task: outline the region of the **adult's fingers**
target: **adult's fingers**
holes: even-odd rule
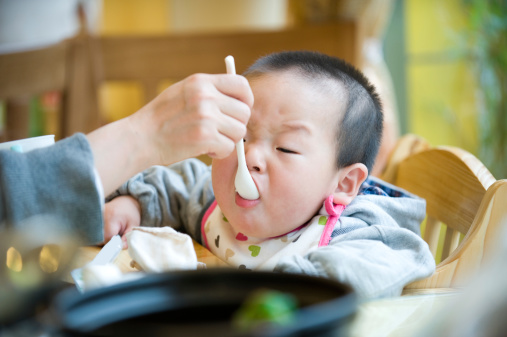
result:
[[[230,155],[233,150],[234,152],[235,146],[235,142],[229,137],[219,133],[216,136],[213,141],[206,144],[207,148],[205,153],[212,158],[222,159]]]
[[[193,139],[200,139],[207,138],[205,135],[210,132],[214,136],[214,130],[218,130],[219,133],[236,141],[243,137],[246,131],[246,125],[250,117],[251,108],[248,104],[237,98],[246,90],[248,92],[245,97],[249,97],[250,89],[248,85],[244,86],[241,90],[236,90],[241,86],[229,87],[238,79],[240,79],[239,83],[245,84],[246,79],[232,75],[215,75],[197,74],[189,77],[184,84],[185,114],[172,120],[174,124],[177,120],[177,124],[198,127],[196,130],[197,134]],[[215,84],[217,83],[222,86],[223,92]],[[239,95],[234,96],[230,96],[226,93],[234,93]]]
[[[223,95],[223,98],[217,101],[217,105],[220,111],[225,115],[233,118],[245,125],[247,124],[251,114],[251,107],[243,102],[233,98],[229,96]]]
[[[187,113],[190,112],[207,117],[209,112],[216,113],[212,106],[217,106],[219,111],[232,117],[246,124],[250,116],[250,110],[253,103],[253,95],[250,87],[245,78],[237,75],[231,75],[221,74],[217,75],[199,74],[194,74],[185,79],[181,84],[185,109]]]
[[[222,93],[226,95],[234,98],[243,102],[251,108],[254,102],[254,97],[251,89],[247,79],[241,75],[223,74],[218,74],[216,75],[212,75],[212,81],[217,89]]]

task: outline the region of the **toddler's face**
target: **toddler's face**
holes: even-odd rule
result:
[[[337,104],[337,99],[321,84],[317,84],[291,72],[285,71],[254,78],[250,83],[255,100],[245,139],[245,148],[247,165],[260,194],[260,198],[252,201],[243,199],[235,192],[234,182],[237,169],[237,159],[235,150],[228,158],[213,160],[212,169],[213,188],[218,204],[235,231],[251,237],[263,238],[280,236],[306,223],[319,209],[324,201],[336,188],[339,171],[336,167],[336,129],[341,108]]]

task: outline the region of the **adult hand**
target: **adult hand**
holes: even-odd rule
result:
[[[242,76],[230,75],[217,75],[195,74],[168,88],[147,105],[131,117],[131,121],[138,130],[139,142],[145,142],[154,152],[153,156],[159,164],[169,164],[189,158],[204,154],[220,158],[227,157],[234,149],[235,143],[244,137],[253,101],[253,95],[246,79]]]
[[[168,165],[192,157],[204,154],[219,158],[227,157],[234,149],[234,145],[246,134],[246,125],[250,116],[250,110],[253,105],[253,95],[247,80],[239,75],[217,74],[218,75],[195,74],[171,86],[133,115],[105,126],[87,135],[94,155],[95,165],[101,178],[106,196],[133,175],[153,165]]]

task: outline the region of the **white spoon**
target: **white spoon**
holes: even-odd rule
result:
[[[259,193],[246,165],[246,161],[243,140],[236,143],[236,148],[238,159],[238,168],[235,179],[235,187],[237,192],[242,198],[250,200],[254,200],[259,198]],[[229,55],[225,59],[227,74],[236,74],[234,59],[233,57]]]

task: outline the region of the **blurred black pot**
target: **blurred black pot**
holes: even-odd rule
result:
[[[227,269],[211,269],[207,270],[184,271],[149,275],[141,279],[91,291],[81,294],[75,289],[68,289],[60,293],[53,302],[52,312],[57,330],[66,336],[219,336],[335,336],[346,335],[350,322],[354,316],[357,308],[357,298],[350,287],[327,279],[300,275],[265,272],[256,272]],[[298,306],[292,325],[279,325],[271,323],[262,324],[248,331],[238,331],[231,323],[231,318],[248,296],[258,289],[268,289],[291,295],[297,300]]]

